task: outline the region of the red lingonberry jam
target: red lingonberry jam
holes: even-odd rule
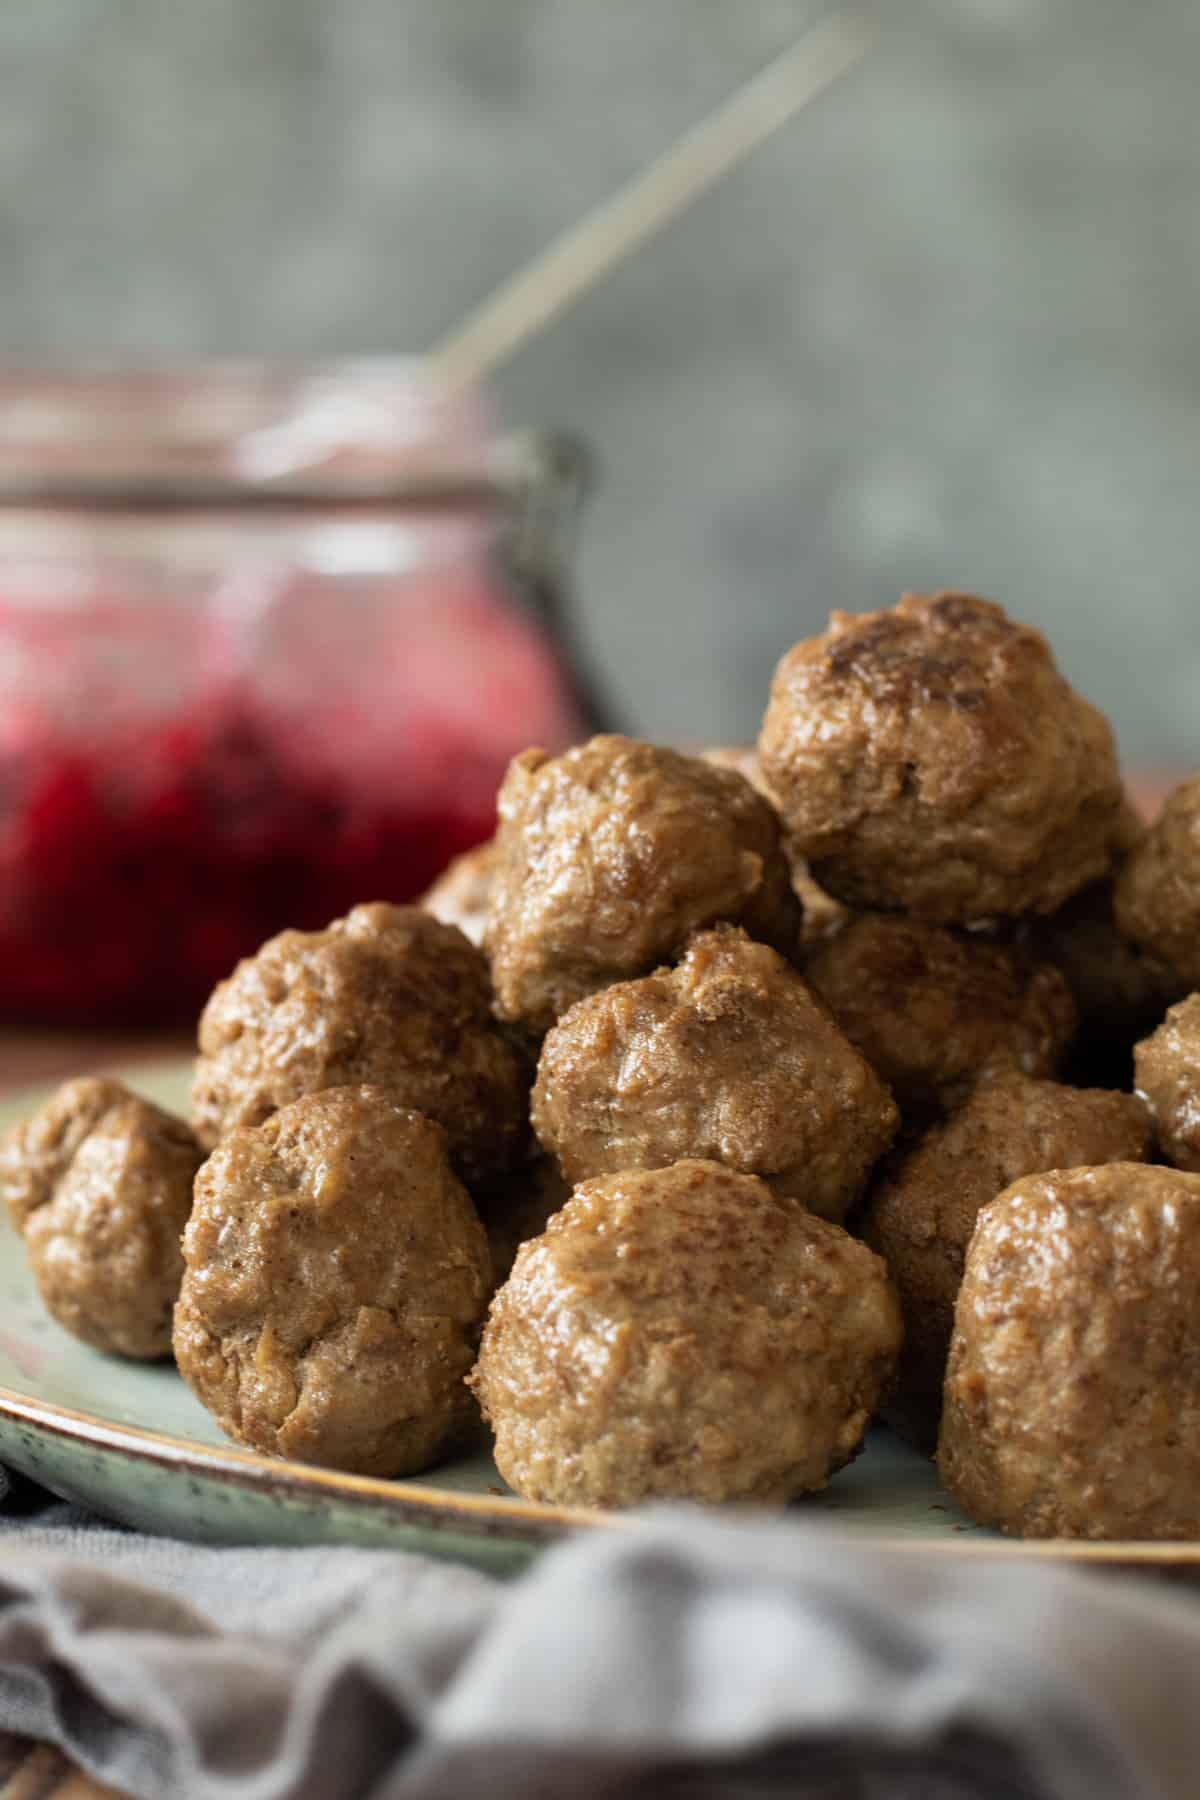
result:
[[[235,608],[123,602],[119,594],[93,594],[67,608],[0,605],[0,1011],[58,1021],[150,1020],[188,1016],[237,960],[285,925],[316,928],[361,900],[417,897],[451,856],[484,839],[493,830],[495,789],[509,758],[531,741],[559,748],[581,731],[568,683],[547,640],[486,577],[466,570],[339,584],[292,576],[260,611],[248,645]]]
[[[319,927],[361,900],[416,898],[448,859],[493,830],[496,786],[511,755],[533,741],[556,749],[588,729],[554,636],[563,547],[587,463],[567,441],[527,433],[496,437],[481,393],[418,359],[320,365],[221,362],[157,369],[0,372],[0,1016],[106,1023],[188,1017],[237,960],[284,926]]]

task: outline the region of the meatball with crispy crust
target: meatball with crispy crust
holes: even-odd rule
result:
[[[490,1016],[491,990],[485,958],[461,933],[414,906],[363,905],[319,932],[286,931],[269,941],[214,991],[201,1018],[193,1103],[196,1132],[209,1146],[240,1126],[261,1124],[279,1107],[326,1088],[367,1083],[389,1087],[401,1102],[422,1112],[445,1127],[455,1168],[469,1180],[496,1172],[514,1162],[525,1140],[529,1068],[526,1054],[514,1045]]]
[[[1135,1087],[1150,1109],[1161,1148],[1166,1159],[1180,1169],[1200,1173],[1200,994],[1194,993],[1170,1009],[1160,1026],[1134,1049]]]
[[[513,760],[501,789],[498,864],[485,943],[491,959],[499,1016],[543,1032],[576,1001],[615,981],[641,975],[678,951],[692,930],[725,918],[745,925],[751,934],[788,952],[797,946],[800,916],[780,843],[779,824],[769,804],[735,771],[620,736],[600,736],[554,759],[535,749]]]
[[[1198,774],[1178,785],[1168,797],[1158,817],[1133,848],[1118,872],[1115,901],[1117,922],[1122,932],[1157,962],[1166,966],[1180,993],[1200,987],[1200,778]]]
[[[421,898],[419,905],[445,924],[457,926],[474,945],[481,945],[485,929],[496,865],[496,844],[494,838],[454,858]]]
[[[531,1107],[535,1132],[571,1182],[622,1169],[657,1169],[694,1155],[759,1177],[824,1216],[840,1220],[861,1192],[868,1173],[894,1137],[899,1118],[888,1091],[789,963],[736,927],[724,925],[693,936],[678,967],[612,986],[576,1004],[548,1035],[543,1046]]]
[[[197,1180],[194,1211],[184,1241],[186,1271],[175,1317],[175,1352],[183,1376],[227,1434],[262,1451],[339,1469],[387,1477],[424,1469],[465,1435],[474,1413],[463,1381],[472,1364],[492,1280],[486,1237],[468,1195],[451,1172],[442,1128],[405,1107],[390,1090],[366,1086],[322,1091],[284,1107],[260,1127],[235,1130],[216,1149]]]
[[[794,851],[808,860],[819,885],[854,908],[898,909],[941,924],[1052,911],[1110,867],[1125,808],[1111,732],[1102,715],[1067,686],[1041,633],[1009,620],[1000,607],[967,594],[908,595],[892,610],[856,615],[834,612],[826,635],[798,642],[778,665],[758,746],[761,765]]]
[[[1034,962],[1016,946],[893,915],[864,913],[806,959],[805,973],[844,1031],[892,1090],[906,1123],[957,1105],[981,1076],[1002,1067],[1035,1076],[1056,1074],[1075,1031],[1076,1013],[1065,979],[1056,968]]]
[[[949,1491],[977,1521],[1019,1536],[1194,1540],[1200,1528],[1200,1177],[1134,1162],[1026,1176],[983,1207],[970,1245],[956,1309],[938,1454],[939,1471]]]
[[[186,1125],[114,1080],[90,1078],[69,1082],[8,1137],[0,1157],[0,1178],[14,1222],[23,1233],[32,1271],[46,1309],[69,1332],[98,1349],[136,1359],[156,1359],[170,1354],[172,1312],[184,1269],[180,1240],[191,1210],[193,1180],[205,1154]]]
[[[885,1258],[901,1299],[906,1337],[885,1415],[908,1439],[931,1451],[936,1441],[956,1301],[967,1249],[980,1209],[1019,1177],[1048,1170],[1147,1159],[1153,1146],[1148,1110],[1136,1096],[1104,1090],[1082,1090],[1006,1072],[981,1083],[960,1109],[885,1164],[860,1220],[861,1235]]]
[[[496,1434],[496,1465],[515,1490],[533,1500],[584,1506],[623,1506],[654,1498],[779,1501],[824,1486],[830,1474],[854,1456],[900,1343],[899,1309],[882,1262],[860,1242],[754,1179],[709,1162],[688,1159],[668,1169],[608,1175],[583,1184],[538,1238],[520,1248],[511,1276],[493,1300],[472,1385]]]

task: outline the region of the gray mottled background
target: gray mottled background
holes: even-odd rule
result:
[[[786,643],[821,624],[829,607],[885,604],[906,586],[972,585],[1050,630],[1068,672],[1115,716],[1127,754],[1200,763],[1200,628],[1194,575],[1200,504],[1200,7],[1188,0],[892,0],[872,59],[789,127],[662,238],[500,373],[498,399],[510,420],[570,422],[595,442],[606,472],[582,545],[581,590],[589,651],[637,726],[652,733],[733,739],[753,731],[770,666]],[[710,108],[818,14],[802,0],[328,0],[8,0],[0,9],[0,352],[26,360],[92,351],[337,353],[425,349],[498,280]]]

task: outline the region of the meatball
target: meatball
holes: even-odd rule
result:
[[[1108,872],[1125,807],[1111,732],[1102,715],[1067,686],[1041,633],[1010,621],[1000,607],[970,595],[906,596],[895,609],[859,615],[834,612],[827,634],[795,644],[778,665],[758,747],[763,773],[780,810],[790,842],[822,887],[854,908],[904,910],[933,922],[949,923],[1056,910],[1078,889]]]
[[[1169,1010],[1160,1027],[1136,1046],[1134,1057],[1136,1089],[1150,1108],[1161,1148],[1168,1161],[1181,1169],[1200,1173],[1200,994],[1192,994]]]
[[[854,917],[851,911],[822,890],[812,877],[808,866],[802,859],[794,858],[790,862],[793,890],[803,909],[801,932],[802,951],[809,951],[834,936]]]
[[[1089,886],[1048,919],[1040,922],[1030,938],[1033,953],[1061,969],[1071,990],[1079,1016],[1078,1052],[1088,1066],[1120,1068],[1121,1078],[1127,1083],[1129,1058],[1133,1042],[1156,1023],[1178,991],[1165,967],[1126,937],[1115,920],[1113,883],[1101,882]]]
[[[421,899],[420,905],[443,923],[457,926],[470,941],[477,946],[482,943],[496,866],[496,845],[494,838],[453,859]]]
[[[881,1261],[845,1232],[751,1178],[709,1162],[689,1159],[664,1170],[623,1172],[583,1183],[541,1236],[519,1249],[512,1274],[493,1300],[472,1385],[496,1434],[496,1463],[507,1482],[530,1500],[589,1506],[624,1506],[658,1496],[708,1501],[783,1500],[825,1484],[830,1474],[855,1455],[882,1386],[891,1372],[901,1335],[898,1304]]]
[[[52,1201],[58,1184],[68,1172],[80,1146],[110,1111],[123,1106],[132,1096],[122,1081],[90,1076],[65,1083],[27,1119],[8,1132],[0,1144],[0,1187],[13,1225],[20,1233],[33,1211]]]
[[[1008,1188],[981,1211],[957,1303],[938,1455],[940,1473],[949,1490],[975,1519],[1019,1536],[1170,1539],[1200,1536],[1200,1320],[1194,1299],[1200,1288],[1200,1177],[1158,1167],[1118,1163],[1026,1177]]]
[[[265,1452],[385,1478],[424,1469],[464,1436],[473,1415],[464,1379],[472,1363],[492,1281],[486,1236],[469,1198],[450,1170],[443,1128],[404,1106],[389,1088],[362,1086],[327,1090],[285,1106],[260,1127],[235,1130],[218,1146],[197,1179],[195,1208],[184,1239],[186,1271],[175,1317],[175,1352],[183,1376],[228,1435]]]
[[[805,976],[830,1007],[841,1028],[891,1088],[904,1117],[922,1118],[959,1104],[979,1077],[1000,1068],[1011,1068],[1036,1077],[1056,1074],[1076,1030],[1076,1012],[1065,978],[1056,968],[1035,962],[1016,946],[893,915],[863,914],[806,959]]]
[[[756,750],[749,746],[714,745],[705,748],[699,752],[702,759],[714,766],[735,770],[769,801],[770,797],[763,778]]]
[[[1199,774],[1180,784],[1169,796],[1157,820],[1142,837],[1120,867],[1116,886],[1116,916],[1119,927],[1131,940],[1168,969],[1180,993],[1200,987],[1200,778]]]
[[[405,1104],[436,1120],[446,1129],[452,1160],[466,1180],[509,1166],[524,1146],[530,1069],[527,1058],[492,1020],[490,985],[485,957],[455,928],[419,909],[378,903],[359,907],[318,933],[286,931],[270,940],[214,991],[201,1018],[193,1101],[195,1129],[209,1146],[234,1129],[263,1123],[278,1107],[325,1088],[366,1083],[385,1085]]]
[[[620,736],[601,736],[553,760],[537,749],[515,758],[501,787],[498,866],[485,942],[490,955],[499,1016],[543,1032],[576,1001],[612,982],[646,973],[678,951],[692,930],[724,918],[741,923],[755,936],[788,952],[798,944],[800,910],[791,889],[777,820],[769,804],[735,771]]]
[[[1133,1095],[1101,1090],[1080,1090],[1007,1072],[981,1083],[959,1110],[893,1159],[874,1186],[859,1224],[864,1237],[886,1260],[900,1297],[905,1323],[904,1345],[885,1415],[908,1439],[931,1451],[936,1441],[955,1306],[967,1249],[980,1209],[1019,1177],[1052,1169],[1144,1160],[1152,1150],[1152,1133],[1146,1107]]]
[[[205,1154],[186,1125],[113,1080],[90,1078],[69,1082],[7,1139],[0,1160],[0,1179],[14,1224],[23,1231],[31,1267],[46,1309],[68,1331],[97,1349],[136,1359],[154,1359],[170,1355],[172,1311],[184,1271],[180,1239],[191,1210],[193,1181]]]
[[[475,1191],[474,1198],[488,1238],[496,1286],[508,1279],[519,1246],[543,1233],[549,1220],[569,1199],[572,1191],[552,1156],[536,1156],[518,1169]]]
[[[791,966],[771,948],[751,941],[738,927],[723,925],[695,935],[678,967],[610,987],[574,1005],[545,1039],[533,1094],[532,1124],[570,1182],[622,1169],[657,1169],[694,1155],[757,1176],[826,1217],[840,1219],[862,1190],[867,1174],[893,1139],[899,1118],[888,1091]]]
[[[834,934],[850,916],[849,910],[821,888],[813,878],[807,862],[792,849],[785,837],[783,848],[789,863],[793,890],[802,908],[801,939],[803,945],[814,944]],[[735,769],[770,801],[770,795],[755,751],[744,747],[714,746],[701,751],[703,759],[717,766]]]

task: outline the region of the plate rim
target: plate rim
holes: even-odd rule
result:
[[[295,1498],[315,1500],[328,1495],[362,1506],[370,1503],[432,1529],[450,1524],[471,1535],[498,1536],[546,1545],[580,1529],[621,1529],[631,1517],[619,1511],[553,1506],[516,1497],[478,1495],[430,1486],[424,1482],[356,1475],[269,1456],[234,1445],[210,1444],[115,1421],[0,1387],[0,1418],[87,1446],[130,1458],[181,1467],[242,1487],[284,1490]],[[810,1521],[808,1525],[849,1548],[930,1556],[989,1557],[1089,1566],[1175,1570],[1185,1566],[1200,1569],[1200,1540],[1156,1540],[1020,1539],[1008,1537],[919,1538],[884,1532],[851,1536],[830,1520]],[[771,1516],[796,1519],[796,1514],[772,1509]],[[736,1509],[735,1517],[746,1518],[746,1509]],[[725,1509],[711,1508],[718,1518]]]
[[[593,1509],[554,1507],[503,1495],[480,1495],[402,1478],[389,1479],[349,1473],[267,1455],[234,1443],[213,1444],[119,1421],[33,1397],[0,1384],[0,1419],[135,1461],[147,1461],[198,1473],[248,1489],[288,1490],[294,1497],[314,1500],[329,1496],[363,1506],[371,1503],[423,1525],[452,1524],[463,1530],[492,1535],[502,1528],[505,1535],[545,1542],[582,1527],[612,1527],[616,1518]]]

